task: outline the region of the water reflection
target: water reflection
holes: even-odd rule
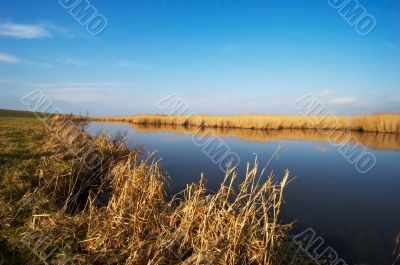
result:
[[[282,176],[285,170],[289,168],[291,181],[284,194],[285,201],[281,217],[286,223],[295,221],[295,232],[311,227],[350,264],[377,265],[391,264],[393,260],[394,241],[400,230],[400,157],[400,136],[396,134],[349,132],[340,131],[330,132],[320,132],[316,130],[260,130],[209,128],[205,129],[170,126],[147,126],[132,124],[95,124],[90,125],[89,131],[94,133],[105,130],[112,134],[120,130],[128,132],[128,141],[130,148],[140,144],[149,152],[156,151],[162,159],[162,166],[171,175],[171,182],[167,192],[172,195],[183,190],[189,182],[198,182],[201,172],[205,173],[207,188],[217,190],[223,179],[223,174],[217,165],[211,161],[193,141],[192,137],[207,134],[221,137],[231,149],[239,155],[242,162],[240,166],[238,179],[243,175],[247,161],[253,161],[256,153],[259,159],[260,165],[264,166],[279,145],[284,146],[278,157],[268,164],[268,174],[272,171],[276,177]],[[366,174],[360,174],[331,143],[338,144],[348,137],[348,145],[363,144],[377,159],[376,167]]]
[[[400,150],[400,134],[386,133],[374,133],[351,131],[332,131],[314,130],[310,129],[306,130],[293,129],[271,130],[259,130],[227,128],[203,128],[189,127],[165,125],[161,126],[155,125],[151,125],[129,124],[138,132],[150,133],[153,132],[163,132],[183,134],[190,134],[194,135],[199,134],[212,134],[223,138],[230,137],[234,137],[243,140],[253,142],[272,142],[288,140],[303,141],[315,141],[328,142],[336,144],[340,144],[347,140],[348,140],[347,144],[362,145],[377,150]],[[328,151],[325,147],[321,152]]]

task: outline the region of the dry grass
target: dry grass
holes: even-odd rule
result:
[[[396,247],[394,253],[393,253],[395,257],[395,261],[394,261],[393,265],[397,264],[398,261],[400,261],[400,234],[399,234],[396,239]]]
[[[190,126],[199,127],[231,128],[254,129],[309,129],[332,130],[341,130],[345,129],[355,131],[377,132],[396,133],[400,133],[400,114],[381,113],[381,114],[346,116],[301,116],[279,115],[203,115],[179,116],[153,115],[146,115],[103,117],[92,117],[91,119],[97,121],[114,121],[127,122],[135,124],[160,125]]]
[[[34,249],[30,263],[39,264],[51,261],[58,264],[277,264],[285,248],[288,226],[279,223],[279,210],[282,203],[283,190],[288,178],[288,171],[279,184],[275,184],[270,176],[266,181],[261,181],[264,172],[259,172],[257,162],[248,169],[243,181],[235,192],[237,174],[234,169],[228,169],[218,192],[211,194],[207,192],[203,176],[199,183],[190,184],[180,195],[168,201],[165,192],[166,178],[158,162],[151,157],[143,157],[141,150],[129,151],[120,139],[110,139],[104,134],[97,137],[87,136],[81,128],[69,128],[56,126],[49,131],[49,136],[62,131],[62,142],[56,137],[49,137],[45,147],[52,155],[43,157],[36,174],[38,187],[27,193],[17,204],[16,208],[10,207],[8,216],[30,210],[31,214],[22,227],[17,228],[16,236],[7,238],[7,244],[11,250],[25,251]],[[85,167],[84,160],[77,156],[71,155],[83,149],[82,142],[100,149],[104,155],[104,159],[98,166],[91,168]],[[50,247],[43,251],[47,260],[42,259],[43,255],[38,255],[38,249],[32,247],[45,238],[50,240],[45,245]]]
[[[137,165],[136,157],[130,157],[128,161],[117,165],[113,171],[112,195],[106,209],[90,208],[90,217],[87,244],[91,251],[102,254],[100,258],[105,263],[148,264],[276,264],[278,251],[283,247],[287,227],[278,223],[279,208],[282,202],[282,191],[287,179],[286,174],[280,186],[273,185],[271,179],[258,185],[257,165],[249,169],[238,193],[234,195],[232,182],[236,177],[235,170],[228,171],[224,182],[216,194],[207,194],[203,179],[197,184],[189,185],[180,201],[166,201],[164,191],[164,179],[157,163],[142,162]],[[115,248],[120,251],[115,255]]]

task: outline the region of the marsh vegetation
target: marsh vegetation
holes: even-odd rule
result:
[[[72,116],[59,117],[57,121],[50,119],[44,123],[32,113],[0,112],[1,163],[0,210],[0,264],[45,264],[50,261],[56,264],[272,264],[290,263],[295,264],[315,264],[306,254],[289,248],[292,223],[284,223],[280,217],[284,200],[284,191],[289,179],[289,171],[276,178],[266,172],[256,161],[248,163],[245,171],[241,172],[229,167],[217,188],[212,191],[206,185],[207,175],[199,174],[196,181],[188,182],[185,189],[175,196],[166,193],[170,180],[156,156],[145,152],[142,148],[129,146],[121,133],[111,136],[104,132],[97,135],[88,134],[86,130],[88,119],[78,119]],[[213,128],[202,125],[201,131],[207,130],[221,137],[233,136],[245,140],[262,142],[286,139],[326,141],[328,136],[314,129],[302,130],[258,130],[217,126]],[[174,133],[189,134],[200,127],[185,124],[178,125],[148,120],[129,123],[139,132],[157,132],[161,130]],[[352,131],[366,145],[385,150],[397,150],[398,134],[364,133]],[[91,160],[86,159],[87,150],[97,150],[100,155]]]
[[[8,147],[1,157],[11,163],[2,163],[2,191],[0,199],[0,211],[1,225],[0,229],[2,255],[0,261],[10,264],[41,264],[50,261],[63,264],[275,264],[284,256],[286,234],[290,226],[279,223],[279,214],[283,196],[283,191],[289,176],[288,171],[279,183],[273,182],[271,177],[262,182],[259,177],[264,174],[256,162],[249,165],[243,180],[236,191],[233,183],[238,176],[234,168],[228,169],[218,191],[213,194],[206,190],[204,176],[199,177],[199,182],[189,184],[180,196],[168,200],[165,190],[168,179],[153,156],[144,156],[140,148],[129,150],[121,137],[110,138],[107,134],[88,136],[84,130],[85,123],[70,128],[69,123],[51,122],[45,126],[36,119],[1,119],[3,144]],[[89,166],[82,157],[76,155],[82,153],[83,143],[101,151],[101,159]],[[37,249],[37,242],[43,243],[46,249]],[[7,158],[12,154],[19,157],[20,161]],[[14,132],[8,135],[4,130]]]

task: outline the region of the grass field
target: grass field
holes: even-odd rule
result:
[[[0,117],[0,177],[3,178],[7,172],[19,171],[23,170],[27,172],[32,171],[29,167],[37,163],[43,154],[41,146],[43,141],[44,131],[43,125],[39,120],[32,118],[22,118]]]
[[[400,133],[400,114],[383,113],[381,114],[345,116],[301,116],[279,115],[204,115],[178,116],[152,115],[117,116],[107,117],[92,117],[91,119],[95,121],[114,121],[127,122],[135,124],[152,125],[166,125],[185,126],[202,127],[225,128],[260,129],[269,129],[273,130],[284,129],[308,129],[331,130],[347,130],[373,132]]]
[[[11,117],[18,118],[27,118],[44,117],[48,117],[52,116],[52,114],[46,113],[34,112],[26,111],[14,110],[10,110],[0,109],[0,117],[4,117],[13,118]]]
[[[18,214],[11,217],[10,212],[18,208],[19,203],[25,195],[35,187],[34,175],[39,164],[41,157],[46,155],[46,151],[42,147],[44,140],[44,127],[42,123],[31,114],[24,112],[0,110],[0,250],[0,264],[27,264],[33,261],[29,251],[25,249],[13,248],[10,244],[10,238],[15,238],[20,230],[31,216],[31,212],[22,210],[18,212]]]

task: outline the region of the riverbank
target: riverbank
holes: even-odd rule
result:
[[[117,136],[111,139],[105,133],[95,137],[84,132],[85,123],[74,123],[70,120],[46,123],[34,118],[18,118],[14,116],[0,118],[0,134],[2,138],[1,168],[0,203],[0,263],[15,264],[149,264],[278,264],[285,258],[290,258],[291,253],[286,252],[287,232],[290,226],[279,223],[279,215],[283,192],[288,179],[288,171],[280,183],[274,183],[270,177],[266,182],[258,183],[260,173],[257,162],[251,164],[239,189],[235,189],[232,184],[238,177],[235,169],[228,169],[219,190],[212,194],[206,191],[204,176],[199,176],[200,181],[187,186],[179,199],[168,200],[164,190],[169,180],[154,157],[144,157],[140,148],[129,150],[122,138]]]

